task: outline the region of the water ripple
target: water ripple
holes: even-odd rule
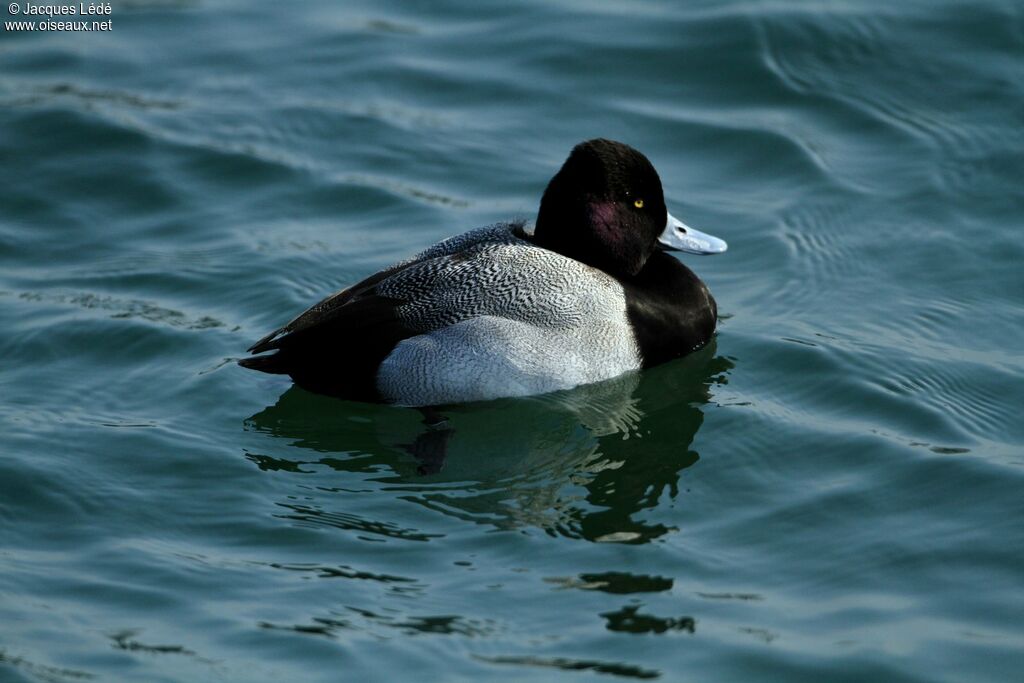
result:
[[[18,296],[22,301],[64,306],[71,306],[86,310],[92,310],[109,312],[112,319],[138,319],[161,324],[193,330],[201,330],[225,326],[223,322],[209,315],[193,317],[181,311],[165,307],[155,303],[141,300],[127,300],[116,297],[86,292],[74,293],[44,292],[23,292]]]

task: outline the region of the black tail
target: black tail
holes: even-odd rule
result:
[[[290,374],[286,364],[280,352],[274,354],[251,357],[238,360],[238,364],[243,367],[267,373],[276,374]]]

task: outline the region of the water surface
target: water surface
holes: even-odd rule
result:
[[[557,680],[1008,681],[1024,664],[1024,508],[1022,504],[1024,260],[1024,14],[1018,2],[754,2],[526,3],[503,9],[469,2],[114,2],[110,33],[0,32],[0,680],[7,681]],[[327,399],[233,365],[249,344],[321,297],[452,234],[506,218],[533,218],[542,188],[576,142],[594,135],[624,140],[647,153],[662,174],[671,212],[731,243],[723,257],[683,257],[713,289],[723,318],[715,345],[682,361],[565,394],[456,407],[446,456],[415,460],[406,447],[422,433],[417,412]]]

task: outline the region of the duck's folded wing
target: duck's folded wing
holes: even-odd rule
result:
[[[465,260],[465,254],[490,244],[506,244],[522,240],[518,235],[523,229],[522,223],[507,223],[480,228],[439,242],[411,259],[376,274],[319,302],[282,327],[265,336],[248,349],[249,353],[257,354],[280,348],[288,338],[320,328],[336,326],[340,323],[350,324],[354,327],[371,327],[387,319],[385,312],[393,312],[396,302],[395,297],[379,297],[377,287],[397,275],[414,275],[419,287],[427,291],[439,280],[443,280],[448,266],[452,263]],[[365,314],[368,319],[361,321],[355,319]]]
[[[299,385],[316,392],[363,400],[376,399],[375,379],[378,366],[403,340],[487,311],[486,297],[475,305],[457,305],[475,292],[486,291],[487,268],[484,264],[492,260],[494,248],[517,238],[510,236],[507,228],[500,230],[490,227],[434,246],[413,259],[377,274],[318,303],[281,328],[260,340],[249,349],[254,354],[272,353],[239,360],[239,365],[264,372],[290,375]]]

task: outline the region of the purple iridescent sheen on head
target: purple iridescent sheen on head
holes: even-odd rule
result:
[[[618,204],[611,201],[592,201],[587,204],[588,217],[592,227],[604,241],[611,243],[621,242],[624,236],[617,226],[620,220]]]

